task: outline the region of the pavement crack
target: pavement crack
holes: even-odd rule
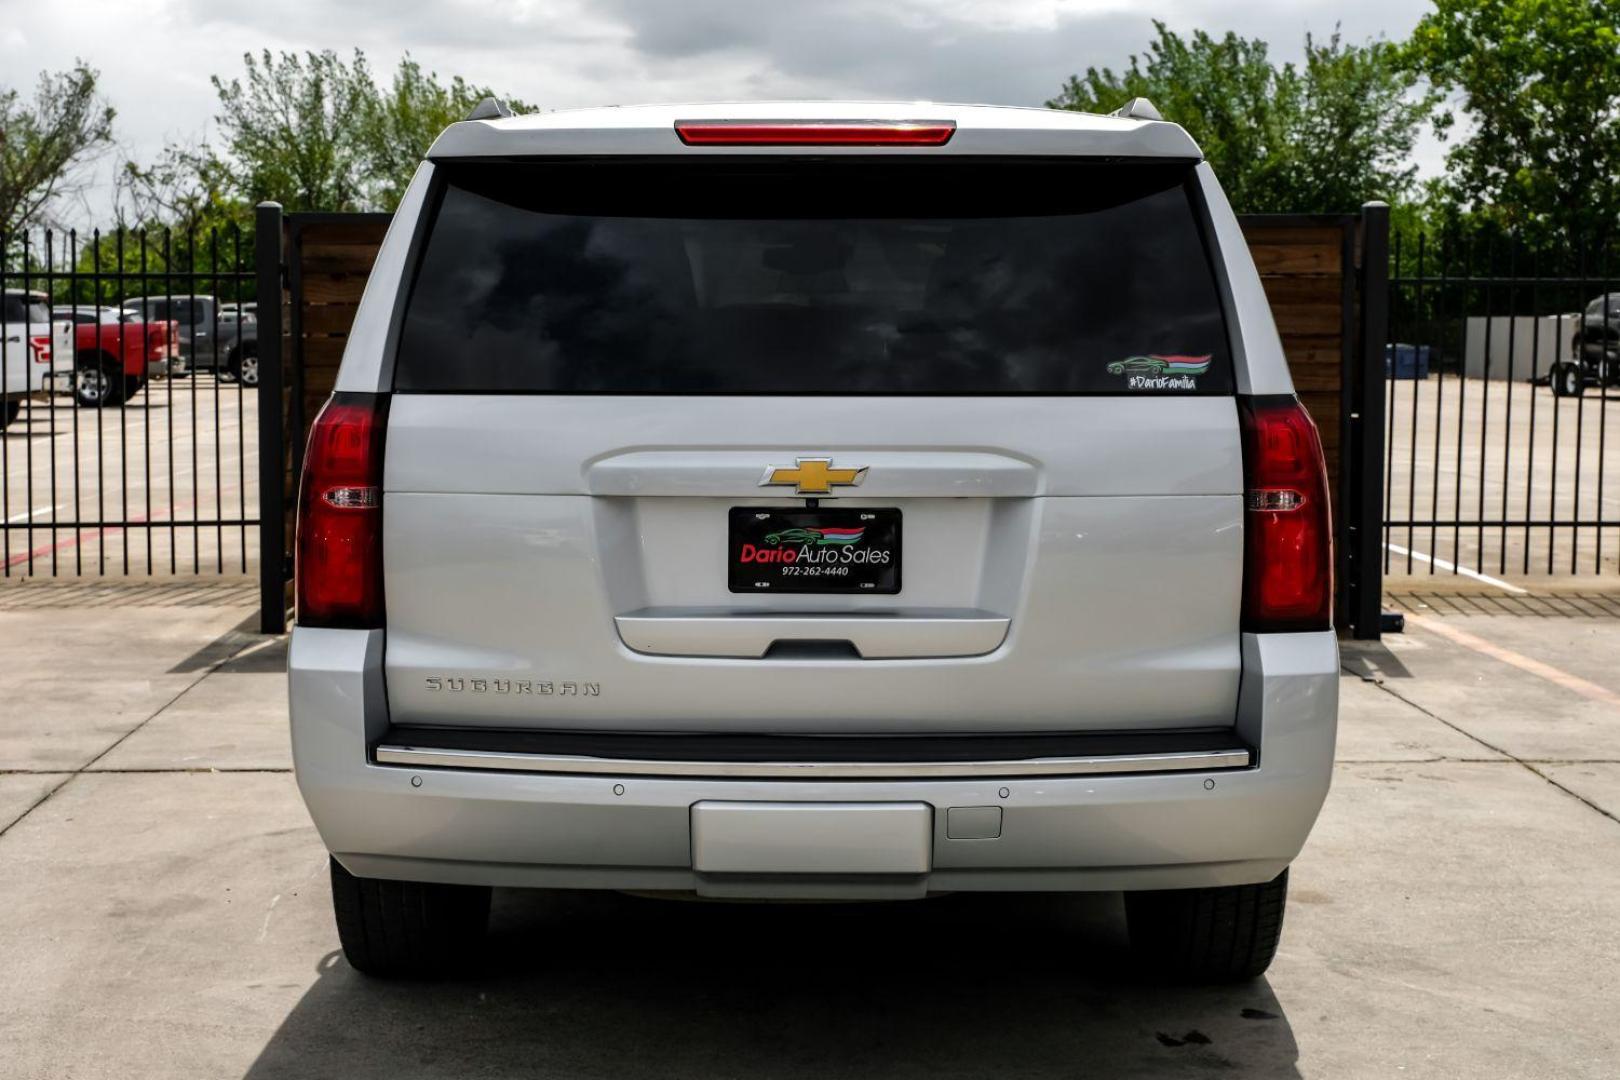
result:
[[[1514,764],[1511,760],[1500,758],[1442,756],[1433,757],[1375,758],[1368,759],[1346,758],[1336,758],[1335,765],[1411,765],[1434,764]]]
[[[1469,731],[1418,703],[1393,688],[1385,681],[1369,679],[1376,687],[1417,711],[1470,740],[1509,760],[1570,797],[1611,821],[1620,824],[1620,817],[1571,789],[1536,766],[1547,763],[1521,757]]]
[[[222,655],[145,718],[122,734],[89,761],[73,769],[50,771],[68,773],[62,781],[52,786],[13,820],[0,828],[1,839],[74,779],[88,771],[124,742],[174,705],[205,679],[254,644],[253,638],[248,638],[227,655]],[[128,771],[133,772],[146,770],[94,770],[98,772]],[[184,771],[191,770],[149,770],[153,772]]]

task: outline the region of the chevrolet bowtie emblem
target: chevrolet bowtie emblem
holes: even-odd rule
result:
[[[806,495],[829,494],[833,486],[852,486],[860,484],[868,470],[867,467],[853,468],[833,468],[830,458],[813,458],[799,457],[794,467],[767,466],[759,486],[791,485],[796,487],[798,493]]]

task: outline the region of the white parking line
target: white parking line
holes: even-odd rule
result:
[[[1449,561],[1432,556],[1420,551],[1412,550],[1393,543],[1385,543],[1385,547],[1395,554],[1406,555],[1429,563],[1438,569],[1452,571],[1464,576],[1515,594],[1528,595],[1528,590],[1504,581],[1455,564]]]
[[[26,520],[41,514],[45,514],[55,510],[60,509],[63,504],[60,503],[53,506],[45,506],[36,508],[32,510],[12,515],[6,519],[6,523],[9,524]]]

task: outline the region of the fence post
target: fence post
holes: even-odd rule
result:
[[[255,208],[256,287],[260,375],[258,394],[258,433],[260,517],[260,631],[266,634],[282,633],[286,628],[285,441],[282,357],[283,212],[279,202],[263,202]]]
[[[1345,500],[1347,557],[1346,598],[1352,637],[1363,640],[1378,640],[1381,632],[1383,504],[1383,467],[1385,435],[1384,363],[1389,322],[1389,253],[1390,225],[1388,204],[1370,201],[1361,208],[1361,232],[1359,350],[1353,370],[1350,425],[1350,489]]]

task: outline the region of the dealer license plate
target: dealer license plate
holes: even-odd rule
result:
[[[734,507],[729,512],[728,576],[730,592],[895,594],[901,590],[901,510],[892,508],[784,508]]]

